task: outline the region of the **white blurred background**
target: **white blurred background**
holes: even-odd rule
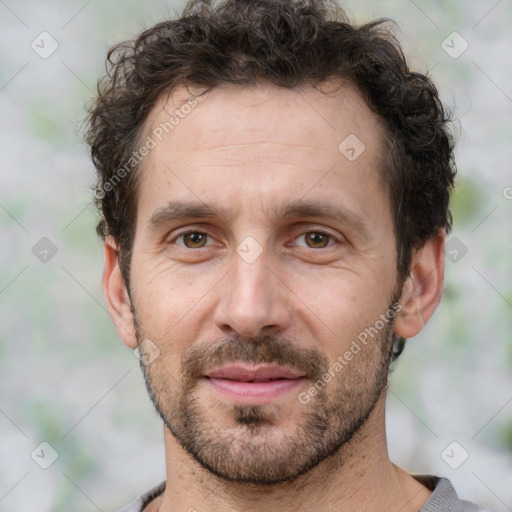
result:
[[[180,11],[184,2],[117,0],[78,0],[58,1],[0,0],[0,512],[116,510],[165,478],[161,423],[149,403],[135,356],[119,340],[106,311],[100,284],[102,265],[101,245],[95,234],[95,215],[89,190],[95,174],[79,129],[103,66],[107,48]],[[448,246],[453,253],[446,266],[446,291],[437,313],[421,334],[409,341],[391,380],[388,404],[388,438],[392,460],[413,473],[428,473],[449,477],[461,497],[504,511],[512,509],[512,122],[512,3],[507,0],[432,1],[420,0],[343,1],[352,18],[360,22],[388,16],[399,24],[399,37],[414,68],[431,74],[445,102],[460,122],[457,153],[459,174],[453,202],[454,228]],[[42,248],[47,251],[45,263],[35,256]]]

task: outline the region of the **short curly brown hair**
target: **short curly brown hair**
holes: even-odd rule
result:
[[[449,194],[454,182],[453,140],[449,130],[449,120],[433,82],[425,75],[410,71],[399,44],[389,29],[389,20],[379,20],[357,27],[349,23],[345,14],[333,0],[225,0],[221,3],[193,0],[187,4],[180,18],[160,23],[145,31],[134,40],[118,44],[107,53],[107,75],[98,83],[98,94],[90,108],[86,136],[97,171],[95,202],[100,214],[97,232],[101,237],[112,236],[120,249],[121,269],[127,285],[137,209],[137,165],[128,173],[126,163],[132,157],[146,118],[162,93],[170,93],[181,85],[197,85],[209,90],[223,83],[249,85],[264,81],[285,88],[307,85],[316,86],[332,78],[339,78],[354,85],[364,97],[369,107],[381,117],[386,130],[387,156],[383,155],[382,174],[390,198],[396,241],[398,274],[403,278],[408,274],[413,250],[419,248],[441,229],[450,230]]]

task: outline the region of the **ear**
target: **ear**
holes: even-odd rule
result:
[[[119,250],[115,242],[112,237],[107,237],[104,246],[105,263],[102,281],[103,288],[106,299],[108,309],[117,331],[122,340],[127,346],[133,349],[137,348],[137,344],[134,325],[134,321],[131,309],[131,302],[125,282],[120,270],[119,263]]]
[[[446,234],[444,230],[440,230],[436,235],[428,240],[425,245],[413,254],[410,273],[404,284],[400,301],[402,308],[397,316],[395,327],[395,334],[405,338],[410,338],[419,333],[430,318],[439,304],[443,290],[444,278],[445,244]]]

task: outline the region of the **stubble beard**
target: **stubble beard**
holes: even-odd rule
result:
[[[141,364],[147,389],[153,405],[166,426],[185,451],[204,468],[214,475],[231,482],[268,486],[291,481],[310,471],[350,442],[367,421],[387,384],[393,341],[393,319],[372,339],[366,343],[327,385],[321,378],[330,367],[326,357],[316,350],[299,348],[289,340],[270,336],[247,339],[242,337],[229,338],[210,346],[196,346],[189,350],[182,359],[180,377],[171,375],[164,365],[165,357],[161,356],[149,365]],[[236,361],[245,361],[255,364],[266,363],[284,365],[306,373],[309,388],[316,383],[324,382],[308,404],[302,404],[297,400],[298,407],[291,413],[280,405],[236,405],[214,400],[204,403],[197,392],[199,380],[205,369]],[[150,332],[141,332],[140,323],[136,320],[138,342],[152,337]],[[223,412],[223,420],[229,419],[229,426],[222,425],[215,418],[215,406]],[[171,341],[155,341],[162,348]],[[279,428],[286,423],[287,432]]]

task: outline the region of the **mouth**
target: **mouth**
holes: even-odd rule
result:
[[[241,364],[230,364],[207,372],[204,377],[211,389],[229,400],[241,405],[262,405],[271,403],[295,390],[302,385],[306,379],[305,375],[288,368],[268,365],[252,366]]]

